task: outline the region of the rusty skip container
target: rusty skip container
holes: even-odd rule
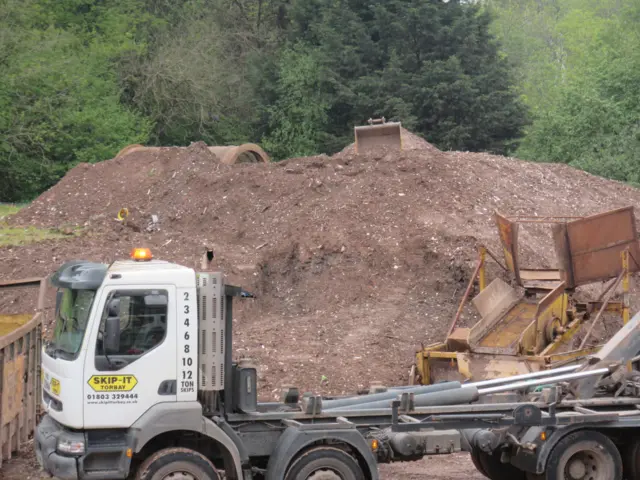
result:
[[[0,295],[14,289],[21,289],[19,294],[29,295],[33,297],[33,303],[37,303],[36,313],[12,314],[7,315],[0,313],[0,467],[29,439],[35,429],[40,408],[41,389],[40,368],[40,361],[42,342],[43,307],[45,291],[45,278],[29,278],[16,281],[0,282]]]

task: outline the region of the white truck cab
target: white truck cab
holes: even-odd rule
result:
[[[46,443],[46,434],[58,428],[55,449],[49,452],[37,451],[40,457],[46,454],[50,460],[61,454],[75,455],[88,453],[84,435],[71,434],[80,431],[103,432],[125,431],[159,405],[197,406],[198,325],[197,290],[197,274],[193,269],[153,258],[149,249],[133,249],[130,260],[117,261],[110,265],[79,261],[67,262],[52,276],[51,282],[58,290],[57,294],[55,327],[52,340],[43,348],[42,363],[43,390],[42,403],[46,416],[37,433],[40,441]],[[61,456],[53,469],[59,478],[79,478],[75,458]]]
[[[116,262],[109,266],[82,262],[64,266],[52,280],[59,290],[53,339],[45,348],[42,358],[44,406],[47,413],[55,420],[71,428],[127,428],[156,403],[196,401],[195,373],[197,348],[196,274],[192,269],[162,261],[153,260],[147,261],[130,260]],[[117,343],[108,344],[116,332]],[[181,322],[176,321],[180,313]]]

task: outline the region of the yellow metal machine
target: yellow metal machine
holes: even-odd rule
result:
[[[500,263],[484,246],[480,246],[477,266],[444,341],[424,347],[418,351],[410,382],[428,384],[446,380],[475,381],[525,373],[572,363],[599,349],[599,345],[587,346],[588,337],[604,312],[620,313],[624,324],[629,320],[629,275],[638,270],[640,256],[633,207],[627,207],[587,217],[507,217],[496,211],[495,216],[506,265],[502,267],[513,276],[516,289],[498,278],[486,285],[485,265],[487,254]],[[554,269],[521,268],[518,253],[518,230],[521,223],[550,224],[559,267]],[[480,317],[476,324],[469,328],[456,327],[473,286],[477,282],[479,292],[472,301]],[[609,280],[609,284],[596,301],[578,302],[573,296],[578,286]],[[580,327],[597,310],[597,314],[577,349],[571,346]],[[623,302],[610,302],[612,295],[622,284]]]
[[[355,153],[360,154],[376,150],[378,147],[395,148],[402,151],[401,122],[387,122],[384,117],[379,119],[368,119],[368,126],[357,126],[354,128],[355,144]]]

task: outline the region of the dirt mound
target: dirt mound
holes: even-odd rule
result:
[[[68,224],[86,226],[115,219],[119,210],[124,207],[129,209],[133,221],[146,219],[147,209],[162,201],[174,191],[180,202],[195,189],[207,186],[201,182],[217,172],[228,171],[230,167],[221,163],[202,141],[185,148],[175,148],[167,147],[151,151],[139,151],[104,162],[93,164],[82,163],[70,170],[62,180],[44,193],[12,219],[17,225],[33,225],[51,227]]]
[[[497,232],[492,217],[495,208],[507,214],[585,215],[639,202],[640,191],[563,166],[532,163],[492,155],[441,151],[404,130],[406,149],[400,153],[388,152],[369,156],[355,155],[351,146],[332,157],[323,155],[268,164],[222,166],[209,151],[196,145],[184,150],[167,148],[157,152],[133,152],[126,157],[74,168],[62,180],[12,219],[14,225],[79,226],[87,230],[83,236],[1,251],[3,259],[0,275],[6,278],[48,274],[62,262],[74,257],[108,262],[127,256],[132,246],[150,246],[157,257],[198,268],[198,258],[205,244],[216,252],[216,265],[224,268],[230,280],[257,294],[257,299],[244,301],[238,308],[236,322],[236,353],[256,357],[261,364],[260,385],[263,397],[269,397],[284,382],[298,384],[304,389],[335,393],[351,391],[376,379],[389,383],[404,383],[418,345],[442,340],[474,266],[477,244],[483,242],[498,254]],[[522,234],[524,263],[533,266],[554,266],[554,258],[548,231],[525,229]],[[124,206],[131,212],[126,225],[116,220],[117,211]],[[329,385],[319,384],[323,375],[329,377]],[[500,273],[492,266],[490,278]]]

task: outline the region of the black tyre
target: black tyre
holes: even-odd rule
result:
[[[488,474],[487,473],[484,469],[480,460],[480,451],[474,448],[472,448],[470,453],[470,457],[477,471],[483,475],[488,478]]]
[[[157,452],[145,460],[140,466],[137,472],[136,480],[218,480],[219,476],[212,463],[204,456],[199,453],[189,449],[183,448],[167,448]]]
[[[478,460],[484,471],[478,470],[491,480],[526,480],[526,475],[524,471],[520,470],[508,463],[501,463],[497,451],[494,455],[490,455],[486,452],[478,451]]]
[[[623,477],[627,480],[636,480],[640,479],[640,440],[633,440],[632,442],[624,447],[621,452],[623,463]]]
[[[546,480],[621,480],[623,467],[621,455],[614,443],[607,436],[598,432],[585,430],[569,434],[558,443],[551,452],[546,467]]]
[[[526,474],[526,480],[545,480],[545,478],[544,474],[535,474],[528,472]]]
[[[364,474],[358,462],[350,455],[346,452],[338,448],[321,446],[312,448],[299,455],[290,465],[285,476],[285,480],[364,480]]]

